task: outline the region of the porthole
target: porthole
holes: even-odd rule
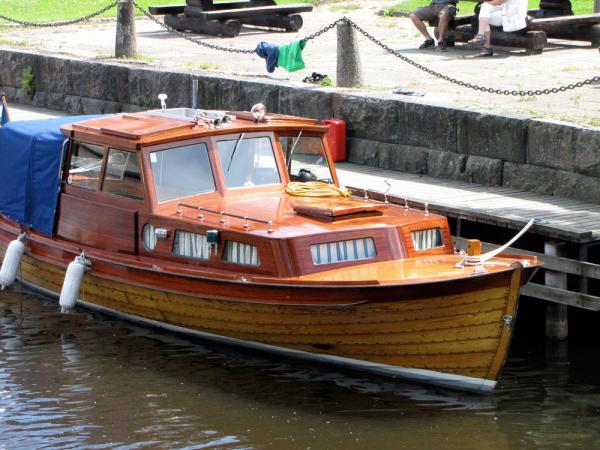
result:
[[[155,227],[151,224],[144,224],[142,231],[142,239],[144,248],[149,251],[153,251],[156,245],[157,239],[155,232]]]

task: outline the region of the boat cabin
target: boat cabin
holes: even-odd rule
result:
[[[313,273],[376,262],[454,253],[446,217],[354,197],[315,197],[295,194],[292,186],[315,181],[340,188],[326,138],[328,128],[315,120],[258,112],[216,112],[178,108],[101,117],[63,126],[61,130],[69,139],[62,167],[61,190],[54,233],[60,238],[112,252],[159,260],[181,267],[281,278],[297,277]]]

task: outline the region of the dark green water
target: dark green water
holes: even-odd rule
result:
[[[569,343],[545,343],[540,325],[541,309],[535,301],[523,301],[511,354],[495,392],[489,396],[470,395],[392,381],[284,360],[167,334],[78,309],[74,314],[62,315],[54,301],[36,294],[12,292],[0,292],[0,449],[65,448],[106,449],[169,448],[206,449],[262,449],[522,449],[537,448],[600,449],[600,359],[597,317],[587,315],[575,325]]]

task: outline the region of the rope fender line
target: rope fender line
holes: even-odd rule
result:
[[[347,188],[338,188],[337,186],[323,182],[317,181],[312,181],[310,182],[289,182],[286,188],[286,191],[289,195],[307,197],[344,197],[344,198],[348,197],[351,193]]]

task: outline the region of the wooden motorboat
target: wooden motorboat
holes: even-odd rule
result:
[[[57,298],[73,288],[79,304],[143,323],[226,342],[459,389],[488,392],[494,387],[509,346],[520,289],[540,263],[530,256],[506,255],[469,256],[455,251],[446,217],[345,194],[340,187],[326,138],[327,128],[314,120],[266,113],[259,107],[250,112],[222,112],[172,109],[108,116],[14,123],[0,129],[0,157],[7,163],[0,179],[0,257],[20,234],[24,252],[18,273],[25,284]],[[75,258],[84,268],[81,285],[65,278],[66,268]],[[43,143],[43,150],[22,151],[24,142]]]

